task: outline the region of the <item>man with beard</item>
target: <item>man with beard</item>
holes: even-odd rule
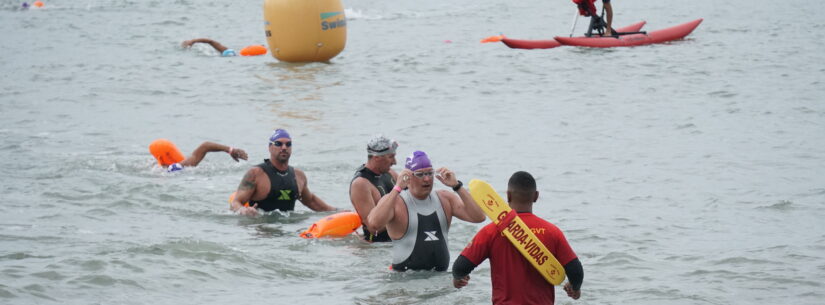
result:
[[[308,187],[307,177],[303,171],[288,165],[292,150],[292,139],[285,129],[275,129],[269,140],[270,159],[265,159],[264,162],[248,170],[238,188],[235,196],[230,205],[231,210],[235,211],[242,215],[253,216],[258,214],[258,208],[268,212],[274,210],[287,211],[294,210],[295,201],[300,200],[302,204],[315,211],[332,211],[336,210],[310,191]],[[252,206],[245,206],[243,202],[249,202]]]
[[[366,164],[362,164],[356,171],[350,185],[350,198],[353,206],[362,220],[364,235],[364,239],[369,242],[389,242],[390,239],[384,227],[374,232],[369,229],[368,215],[382,197],[392,190],[398,174],[390,168],[396,164],[396,151],[398,143],[381,135],[377,135],[368,142],[367,146],[368,158]]]
[[[380,199],[377,205],[368,216],[369,231],[375,232],[385,226],[392,241],[393,247],[392,269],[396,271],[417,270],[426,270],[445,271],[449,264],[450,255],[447,245],[447,235],[453,216],[466,221],[477,223],[483,222],[486,218],[483,212],[452,171],[444,167],[434,170],[427,155],[421,151],[414,151],[406,160],[404,169],[399,175],[396,184],[391,191]],[[453,192],[446,190],[433,191],[435,177],[444,185],[451,188]]]

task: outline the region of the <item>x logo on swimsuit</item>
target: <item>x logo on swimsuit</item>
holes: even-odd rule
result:
[[[280,190],[281,196],[277,199],[280,200],[290,200],[290,196],[291,190]]]
[[[437,231],[424,231],[424,232],[427,236],[424,241],[438,241],[439,239],[436,235]]]

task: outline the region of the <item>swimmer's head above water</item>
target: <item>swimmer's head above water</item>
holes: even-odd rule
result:
[[[231,49],[227,49],[223,51],[221,55],[222,57],[226,57],[237,56],[237,54],[235,50]]]
[[[421,169],[427,168],[431,168],[432,166],[431,162],[426,153],[422,151],[416,150],[411,155],[406,158],[405,167],[406,168],[412,171],[417,171]]]
[[[179,163],[175,163],[170,165],[167,167],[167,172],[174,172],[178,171],[183,170],[184,167]]]

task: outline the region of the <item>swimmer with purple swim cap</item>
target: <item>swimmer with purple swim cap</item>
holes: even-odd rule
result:
[[[428,270],[445,271],[449,264],[449,252],[446,241],[449,229],[453,216],[469,222],[478,223],[485,221],[485,215],[467,190],[451,170],[444,167],[435,170],[428,155],[422,151],[415,151],[405,159],[405,169],[400,172],[396,183],[391,192],[381,198],[368,217],[369,229],[374,230],[385,227],[393,243],[392,269],[396,271],[415,270]],[[453,190],[433,190],[433,184],[436,179]]]
[[[425,152],[421,151],[414,151],[411,155],[406,158],[405,164],[405,168],[415,172],[421,169],[428,168],[432,168],[431,162]]]
[[[294,210],[296,200],[315,211],[333,211],[337,210],[309,190],[307,176],[303,171],[288,164],[291,156],[293,145],[292,138],[285,129],[277,129],[270,135],[268,147],[270,158],[247,171],[240,184],[233,200],[230,204],[230,209],[242,215],[255,216],[259,214],[258,209],[268,212],[276,210],[283,211],[290,211]],[[252,206],[243,206],[247,201]]]
[[[272,142],[282,138],[285,139],[291,140],[291,138],[289,134],[286,130],[282,129],[276,129],[269,138],[270,142]]]
[[[273,155],[273,159],[283,164],[287,164],[291,155],[291,151],[292,143],[291,138],[289,134],[286,130],[282,129],[276,129],[272,134],[269,139],[269,143],[270,153],[273,154],[273,148],[277,152]]]

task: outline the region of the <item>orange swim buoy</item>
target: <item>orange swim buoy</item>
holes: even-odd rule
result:
[[[231,208],[231,203],[233,202],[236,195],[237,191],[234,191],[230,196],[228,200],[228,202],[230,205]],[[249,207],[249,202],[244,203],[245,208],[246,207]]]
[[[155,157],[161,167],[166,167],[172,164],[182,162],[185,158],[175,145],[175,144],[168,140],[164,139],[158,139],[149,144],[149,150],[151,154]]]
[[[43,7],[44,3],[38,0],[39,1],[35,1],[32,5],[36,7]]]
[[[299,234],[303,238],[342,237],[352,234],[362,224],[360,216],[354,212],[343,212],[325,217],[310,226],[309,229]]]
[[[250,46],[244,47],[244,48],[240,50],[240,55],[243,56],[252,56],[263,55],[267,53],[267,48],[262,45],[252,45]]]

